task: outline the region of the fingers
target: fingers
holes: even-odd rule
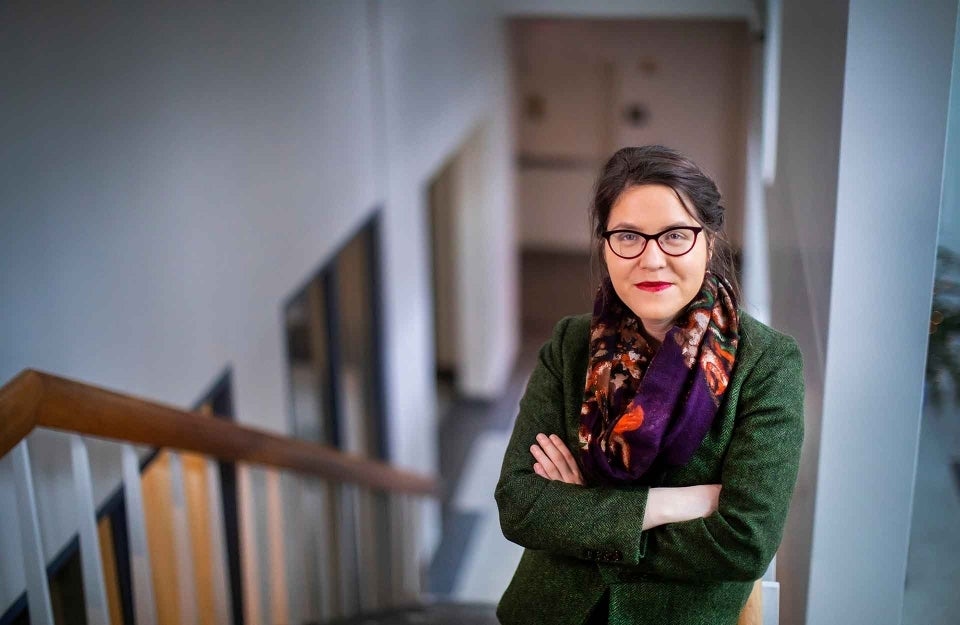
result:
[[[553,480],[563,481],[563,477],[561,472],[551,459],[537,443],[531,446],[530,450],[536,461],[533,469],[542,477]],[[538,465],[540,468],[540,472],[536,471]]]
[[[566,463],[566,465],[570,474],[574,479],[573,483],[582,484],[582,479],[580,475],[579,468],[572,454],[557,435],[551,435],[550,439],[553,440],[556,447]]]
[[[573,456],[561,439],[555,435],[547,436],[543,434],[538,434],[537,439],[538,444],[531,446],[531,452],[536,460],[534,471],[542,477],[553,480],[562,481],[566,483],[583,485],[583,481],[577,464]]]

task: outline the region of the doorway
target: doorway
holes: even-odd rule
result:
[[[596,261],[591,265],[592,244],[588,212],[593,184],[605,160],[621,147],[660,143],[689,155],[719,183],[727,209],[726,231],[735,250],[741,249],[748,121],[750,106],[750,32],[746,20],[631,19],[627,20],[519,18],[510,21],[517,162],[519,245],[524,345],[538,344],[547,338],[553,325],[563,316],[590,312],[600,273]]]
[[[447,415],[456,396],[458,347],[457,338],[458,307],[456,241],[456,179],[457,156],[448,159],[428,185],[428,208],[430,228],[434,335],[437,400],[437,412],[440,422]]]

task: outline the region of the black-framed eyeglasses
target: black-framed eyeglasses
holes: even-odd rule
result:
[[[627,229],[620,229],[603,232],[601,236],[606,240],[612,252],[623,259],[633,259],[639,257],[645,250],[648,241],[654,240],[665,255],[676,257],[684,255],[691,251],[696,243],[697,237],[703,229],[702,227],[683,226],[670,228],[655,234],[647,234]]]

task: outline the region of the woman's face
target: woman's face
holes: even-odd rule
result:
[[[681,256],[669,256],[662,251],[655,241],[648,241],[640,257],[627,260],[615,255],[608,244],[604,243],[604,257],[613,286],[620,298],[642,322],[646,331],[661,341],[677,315],[699,292],[704,278],[710,253],[706,230],[698,235],[692,250]],[[657,183],[626,188],[611,208],[605,230],[630,229],[646,234],[655,234],[676,226],[700,227],[699,223],[688,213],[672,188]]]

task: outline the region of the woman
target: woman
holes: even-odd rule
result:
[[[740,310],[731,259],[721,228],[724,210],[716,184],[686,157],[661,146],[620,149],[605,165],[598,180],[591,214],[606,275],[597,293],[593,314],[560,320],[529,381],[504,461],[496,493],[503,535],[527,549],[496,611],[502,623],[735,624],[755,580],[761,578],[779,544],[797,474],[803,430],[803,386],[800,353],[794,340],[767,327]]]

